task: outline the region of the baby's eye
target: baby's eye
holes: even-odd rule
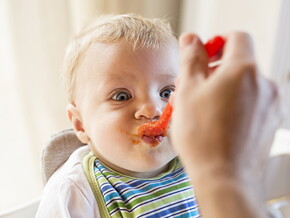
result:
[[[133,98],[132,97],[129,93],[122,91],[115,93],[112,97],[113,100],[118,101],[125,101],[131,99],[129,98]]]
[[[169,98],[172,93],[173,93],[175,88],[173,87],[166,87],[168,88],[164,88],[160,93],[160,97],[167,99]]]

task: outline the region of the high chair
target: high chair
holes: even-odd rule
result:
[[[30,201],[24,204],[17,207],[0,212],[0,218],[34,218],[36,214],[40,200],[40,198],[36,198],[36,199]]]
[[[276,218],[290,218],[290,154],[283,154],[279,155],[270,157],[268,163],[265,175],[264,174],[265,187],[265,191],[267,202],[268,208],[272,215]]]
[[[42,155],[42,178],[45,185],[51,176],[61,165],[65,163],[72,153],[78,148],[84,145],[83,143],[79,141],[79,140],[72,129],[65,129],[51,136],[50,140],[48,142],[44,147]]]

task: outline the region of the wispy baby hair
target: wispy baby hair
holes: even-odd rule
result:
[[[106,15],[99,17],[84,28],[74,37],[67,48],[64,63],[64,81],[67,89],[69,102],[74,103],[74,93],[76,80],[76,76],[80,62],[82,61],[82,58],[90,45],[96,42],[105,43],[115,43],[123,40],[135,50],[139,48],[157,48],[168,41],[176,40],[169,23],[162,19],[152,19],[146,18],[133,14],[127,14],[123,15]]]

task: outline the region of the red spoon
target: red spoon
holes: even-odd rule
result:
[[[159,138],[167,135],[167,131],[169,122],[172,114],[173,108],[171,102],[169,101],[166,106],[159,120],[155,121],[150,121],[146,123],[145,123],[138,128],[138,134],[140,138],[145,137],[153,139],[151,142],[153,141],[152,145],[157,145],[159,142]],[[215,36],[215,37],[211,39],[204,45],[206,50],[209,57],[211,57],[218,53],[223,47],[225,42],[224,38],[220,36]]]

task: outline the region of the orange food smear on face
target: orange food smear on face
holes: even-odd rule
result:
[[[159,120],[155,121],[152,121],[145,123],[138,128],[138,133],[139,137],[146,136],[151,137],[162,136],[166,136],[167,134],[168,124],[170,120],[173,109],[173,108],[170,102],[168,102]]]
[[[140,138],[136,135],[131,134],[133,135],[131,135],[131,140],[132,144],[134,144],[135,145],[140,143],[141,142]]]

